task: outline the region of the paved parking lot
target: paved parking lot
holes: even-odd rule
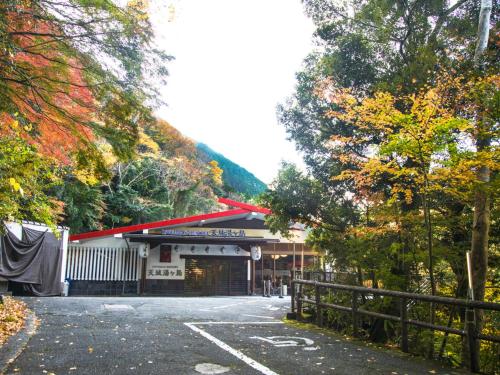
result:
[[[22,353],[7,369],[7,374],[214,374],[350,374],[447,374],[462,373],[404,355],[375,349],[316,331],[303,330],[283,323],[281,319],[289,309],[290,299],[254,297],[176,298],[118,298],[69,297],[65,298],[24,298],[42,322]]]

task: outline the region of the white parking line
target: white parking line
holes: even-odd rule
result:
[[[207,321],[203,322],[187,322],[183,324],[196,325],[222,325],[226,324],[233,325],[250,325],[271,324],[285,324],[281,321],[266,322],[256,321]]]
[[[215,306],[216,307],[211,307],[211,309],[222,309],[235,306],[243,305],[247,304],[251,304],[261,302],[258,300],[250,300],[252,301],[247,301],[236,303],[229,304],[225,305]]]
[[[258,315],[246,314],[242,314],[243,316],[254,317],[268,319],[275,319],[274,317],[266,316]]]
[[[226,324],[282,324],[282,322],[193,322],[189,323],[183,323],[187,326],[194,331],[198,333],[221,348],[244,362],[261,373],[265,375],[279,375],[267,367],[261,364],[239,351],[235,349],[198,327],[196,325]]]

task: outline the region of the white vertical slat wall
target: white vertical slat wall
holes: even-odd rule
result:
[[[108,281],[136,281],[140,279],[140,260],[138,248],[134,247],[130,248],[102,247],[88,247],[81,245],[70,245],[68,249],[67,257],[66,278],[73,280]]]

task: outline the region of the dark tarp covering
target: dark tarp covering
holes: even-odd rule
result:
[[[62,286],[60,281],[62,261],[62,243],[48,230],[43,232],[23,227],[22,241],[20,240],[11,232],[6,227],[6,234],[1,236],[0,267],[0,276],[5,278],[14,285],[14,289],[19,290],[21,285],[24,293],[39,296],[49,296],[60,295]]]

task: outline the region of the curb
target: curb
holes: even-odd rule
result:
[[[31,311],[29,311],[25,322],[25,326],[15,335],[10,337],[4,344],[1,349],[0,354],[0,374],[4,374],[9,365],[14,362],[16,358],[20,355],[26,346],[30,338],[35,334],[36,330],[36,318],[35,314]]]

